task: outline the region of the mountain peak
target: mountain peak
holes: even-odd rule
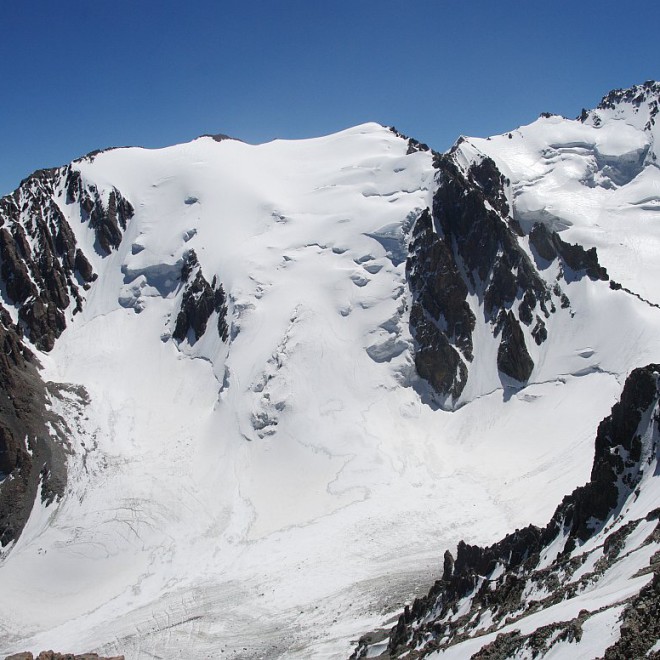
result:
[[[656,104],[660,98],[660,82],[650,80],[640,84],[634,85],[628,88],[621,88],[610,91],[601,101],[596,109],[614,109],[617,105],[626,104],[630,104],[637,108],[641,107],[645,103],[650,105],[655,102]]]
[[[208,133],[200,136],[202,138],[210,138],[217,142],[222,142],[228,140],[232,140],[243,141],[238,138],[222,133],[212,134]]]
[[[650,80],[640,84],[634,85],[630,87],[612,90],[602,98],[596,109],[589,111],[583,109],[579,119],[584,123],[591,124],[598,128],[604,121],[611,119],[618,120],[622,119],[635,126],[650,131],[655,124],[655,119],[658,113],[660,105],[660,82]]]

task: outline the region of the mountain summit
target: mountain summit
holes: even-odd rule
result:
[[[647,560],[654,554],[654,476],[656,376],[660,353],[659,227],[660,183],[656,154],[657,83],[605,96],[602,106],[574,121],[551,115],[502,136],[461,139],[444,155],[379,124],[366,124],[322,138],[255,145],[209,136],[161,150],[125,148],[94,153],[59,169],[37,171],[0,202],[0,338],[3,343],[0,415],[0,646],[6,653],[51,648],[146,657],[347,657],[358,637],[437,585],[403,614],[384,642],[365,637],[355,654],[422,654],[450,649],[470,636],[490,644],[508,616],[521,616],[554,590],[559,603],[573,587],[558,558],[584,557],[585,577],[599,558],[588,549],[627,524],[624,546],[601,573],[609,577],[619,555],[639,553],[623,578],[613,578],[614,600],[584,603],[580,634],[594,658],[616,642],[631,598],[644,598],[654,576]],[[561,499],[589,480],[611,485],[606,498]],[[556,619],[527,618],[520,640]],[[490,610],[486,582],[509,609]],[[496,580],[522,585],[513,601]],[[554,574],[540,595],[536,570]]]

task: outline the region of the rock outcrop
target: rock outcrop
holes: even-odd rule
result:
[[[475,317],[467,301],[468,289],[459,272],[450,249],[445,241],[441,240],[434,228],[428,208],[420,215],[413,229],[406,269],[413,299],[410,315],[410,324],[417,346],[415,362],[419,375],[426,380],[439,392],[448,393],[457,398],[463,389],[467,379],[467,370],[465,362],[472,359],[472,333],[475,323]]]
[[[132,205],[114,188],[104,202],[95,186],[84,184],[78,171],[69,166],[64,168],[38,171],[23,181],[16,191],[0,200],[0,274],[8,302],[17,308],[20,326],[37,349],[49,351],[66,326],[66,311],[71,306],[73,315],[81,310],[85,291],[96,277],[88,258],[77,244],[75,235],[59,205],[65,190],[66,204],[76,206],[82,220],[95,230],[98,253],[106,255],[118,246],[127,223],[133,214]]]
[[[34,355],[24,344],[18,327],[12,323],[9,313],[0,304],[0,341],[2,352],[0,356],[0,478],[0,544],[4,546],[18,538],[29,516],[39,489],[43,503],[50,503],[63,494],[66,481],[66,446],[62,432],[64,422],[46,408],[50,397],[58,396],[56,385],[43,383],[37,368],[38,364]]]
[[[585,108],[577,119],[584,122],[591,117],[597,121],[598,117],[597,110],[613,110],[623,104],[631,104],[637,113],[645,107],[648,113],[645,130],[649,130],[654,126],[660,107],[660,83],[656,81],[646,81],[645,83],[633,86],[629,88],[612,90],[607,95],[602,98],[595,111],[588,112]]]
[[[430,147],[426,144],[404,134],[397,130],[394,126],[390,126],[389,130],[398,137],[407,140],[408,144],[407,155],[422,151],[426,152],[431,151]]]
[[[596,248],[585,249],[578,244],[571,244],[563,241],[556,231],[550,231],[543,223],[535,223],[529,235],[530,245],[534,252],[538,266],[542,269],[549,263],[558,258],[561,259],[564,277],[580,278],[584,273],[593,280],[602,280],[606,281],[609,279],[606,269],[599,264]],[[568,268],[572,273],[567,273]]]
[[[78,203],[82,221],[87,223],[96,233],[96,248],[100,254],[107,255],[114,249],[118,248],[128,221],[134,216],[134,210],[131,204],[114,187],[109,193],[107,203],[103,202],[96,186],[92,184],[84,185],[79,171],[67,167],[66,182],[66,195],[68,204]]]
[[[527,350],[523,333],[519,324],[512,311],[502,312],[501,333],[501,339],[497,356],[497,364],[499,371],[517,381],[524,382],[528,380],[531,375],[534,365],[533,361]]]
[[[187,339],[192,344],[201,338],[206,331],[208,322],[213,313],[217,312],[217,330],[220,337],[224,342],[228,339],[227,314],[227,301],[224,289],[214,276],[211,284],[204,278],[199,262],[193,249],[187,255],[182,266],[181,277],[184,288],[181,305],[172,335],[175,340],[181,342]]]

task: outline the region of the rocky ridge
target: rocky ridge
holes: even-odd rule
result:
[[[634,112],[645,120],[644,129],[648,131],[655,125],[656,118],[660,109],[660,82],[650,80],[632,87],[613,90],[603,97],[595,110],[589,111],[584,108],[578,119],[583,122],[590,121],[597,125],[602,121],[598,111],[618,111],[622,106],[629,105],[634,108]]]
[[[563,499],[546,528],[531,526],[518,530],[486,549],[460,542],[455,555],[445,551],[443,575],[424,598],[418,599],[402,613],[395,627],[384,636],[373,635],[362,638],[352,658],[365,658],[374,643],[386,638],[388,647],[379,654],[371,653],[367,657],[400,658],[420,658],[471,639],[484,637],[484,646],[470,657],[501,659],[526,651],[538,657],[558,643],[579,643],[587,620],[612,608],[621,608],[620,638],[606,650],[604,658],[619,658],[643,656],[656,642],[659,630],[652,614],[660,609],[660,509],[650,509],[642,516],[628,514],[647,481],[655,476],[660,446],[660,365],[654,364],[634,370],[627,379],[619,402],[599,426],[595,443],[595,455],[590,481]],[[611,601],[598,609],[581,609],[576,617],[522,633],[527,617],[595,590],[616,571],[628,571],[631,579],[652,573],[653,579],[634,596]],[[648,557],[645,568],[638,568],[638,557]]]

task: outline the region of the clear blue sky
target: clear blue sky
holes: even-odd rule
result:
[[[33,169],[63,164],[93,149],[120,145],[163,146],[192,139],[203,133],[226,133],[251,142],[322,135],[370,120],[392,125],[437,149],[446,150],[460,134],[484,136],[505,131],[533,120],[544,110],[576,117],[582,107],[593,107],[608,90],[660,77],[659,0],[595,1],[507,0],[247,0],[232,2],[201,0],[69,0],[65,2],[6,0],[0,4],[2,27],[0,42],[0,193],[10,192]]]

